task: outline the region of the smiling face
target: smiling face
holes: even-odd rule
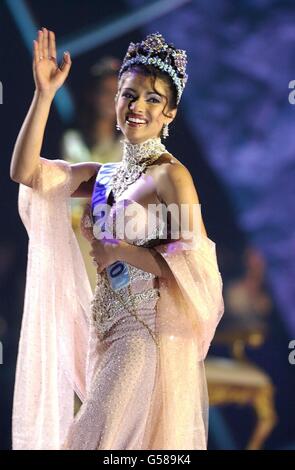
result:
[[[154,79],[139,72],[134,70],[129,70],[122,75],[118,93],[116,100],[116,107],[117,121],[125,137],[130,143],[135,144],[141,143],[150,138],[160,137],[161,131],[165,123],[169,124],[175,117],[177,109],[169,109],[168,103],[169,95],[169,89],[163,80],[157,77],[153,86]]]

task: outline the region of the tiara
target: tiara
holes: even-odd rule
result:
[[[188,78],[186,73],[187,57],[186,50],[176,49],[173,44],[168,44],[159,32],[148,35],[143,41],[136,43],[131,42],[122,63],[119,73],[119,78],[132,64],[139,64],[152,65],[169,74],[177,90],[177,105],[179,102],[183,91]]]

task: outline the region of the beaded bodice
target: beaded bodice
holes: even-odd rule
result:
[[[154,163],[161,155],[167,151],[165,146],[162,143],[160,138],[151,138],[140,144],[132,144],[126,140],[122,140],[123,146],[123,157],[118,169],[114,175],[111,182],[112,191],[115,199],[117,199],[126,190],[128,186],[135,182],[146,169],[146,168]]]
[[[129,286],[123,288],[115,293],[110,286],[106,271],[105,269],[97,275],[97,282],[92,303],[92,315],[99,335],[103,338],[120,317],[127,311],[132,315],[137,315],[138,310],[149,307],[159,298],[159,290],[156,286],[156,277],[155,275],[128,264],[128,268],[131,282]],[[150,234],[129,242],[137,246],[148,247],[158,243],[162,235],[161,231],[164,227],[156,225]],[[140,210],[136,212],[141,224],[145,224],[148,219],[143,217],[144,207]],[[111,220],[110,224],[115,220],[112,216],[114,212],[110,212],[110,216]],[[119,208],[123,210],[126,207],[122,204]],[[130,203],[139,206],[135,201]],[[118,207],[116,207],[116,214],[118,214]]]
[[[149,247],[159,243],[164,227],[161,223],[155,225],[151,231],[146,230],[148,219],[148,210],[136,202],[121,197],[129,186],[137,180],[149,165],[153,164],[166,149],[159,138],[148,140],[141,144],[134,145],[124,141],[124,151],[122,161],[109,184],[116,200],[120,197],[119,201],[114,203],[106,221],[106,224],[118,238],[123,238],[116,233],[115,219],[131,204],[136,209],[133,222],[138,224],[141,229],[136,239],[130,240],[125,240],[134,245],[145,247]],[[137,317],[139,321],[143,322],[138,315],[140,309],[149,308],[159,299],[159,290],[156,286],[156,275],[146,272],[134,266],[128,265],[131,282],[129,286],[114,292],[110,286],[107,275],[106,270],[97,275],[97,283],[92,302],[92,316],[99,334],[103,338],[120,317],[126,312]],[[153,333],[147,325],[145,325],[153,337]]]

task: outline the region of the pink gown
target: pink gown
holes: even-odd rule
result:
[[[96,290],[92,294],[80,251],[70,224],[69,197],[72,191],[70,165],[63,161],[41,159],[41,176],[32,189],[20,185],[19,210],[29,235],[28,267],[24,310],[19,348],[13,408],[13,449],[79,449],[96,450],[205,449],[207,441],[208,397],[203,363],[216,327],[223,312],[222,283],[216,260],[215,243],[202,235],[192,243],[172,242],[165,245],[159,242],[155,248],[166,261],[171,271],[171,278],[163,280],[130,265],[131,285],[121,290],[119,296],[110,289],[105,271],[98,275]],[[157,238],[158,233],[137,239],[132,243],[148,247],[150,241]],[[147,212],[140,206],[138,222],[143,228],[147,221]],[[79,412],[74,416],[74,391],[83,402]],[[117,204],[124,202],[124,193]]]

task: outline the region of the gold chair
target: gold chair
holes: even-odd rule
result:
[[[277,421],[274,400],[275,390],[270,377],[261,369],[247,359],[245,352],[246,347],[258,348],[264,343],[267,332],[265,325],[260,324],[250,330],[235,328],[217,332],[214,341],[214,345],[224,345],[229,348],[233,357],[229,359],[227,358],[208,356],[205,362],[205,366],[207,379],[210,405],[221,406],[232,404],[240,406],[250,406],[254,409],[257,419],[257,423],[247,444],[246,449],[251,450],[261,449],[266,439],[272,431]]]
[[[241,406],[250,406],[254,409],[257,419],[257,423],[247,444],[246,449],[251,450],[261,449],[266,439],[273,429],[277,421],[274,403],[274,388],[269,376],[255,365],[248,362],[209,356],[205,362],[205,367],[208,384],[209,397],[210,405],[217,406],[223,406],[231,404],[235,404]]]
[[[244,272],[243,276],[228,282],[224,289],[226,312],[214,338],[214,345],[226,346],[231,352],[231,359],[209,356],[205,362],[210,404],[221,406],[232,404],[240,406],[251,406],[256,414],[256,425],[250,437],[246,449],[260,449],[273,429],[277,421],[274,400],[275,390],[270,377],[260,368],[248,360],[245,353],[246,347],[259,348],[266,341],[268,320],[272,307],[272,300],[265,286],[265,261],[263,255],[255,248],[250,246],[245,249],[243,258],[244,266]]]

